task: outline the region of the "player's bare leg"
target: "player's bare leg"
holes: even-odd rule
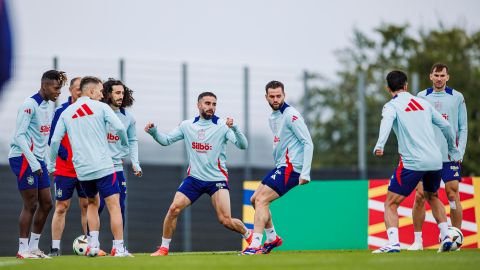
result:
[[[153,256],[164,256],[168,255],[168,251],[170,242],[176,227],[178,217],[183,210],[191,204],[190,199],[180,192],[176,192],[176,193],[172,202],[165,217],[163,227],[162,243],[160,247],[155,252],[150,255]]]
[[[255,191],[250,200],[251,203],[254,209],[255,209],[255,200],[258,194],[261,193],[262,190],[265,185],[261,183]],[[270,211],[270,217],[265,226],[265,229],[269,229],[273,228],[273,223],[271,213]]]
[[[65,224],[65,217],[71,203],[71,198],[66,200],[57,200],[55,204],[55,210],[53,215],[51,228],[52,234],[52,248],[49,256],[56,256],[60,255],[60,241],[64,230]]]
[[[388,191],[387,193],[387,197],[384,204],[385,211],[384,216],[385,225],[387,229],[387,233],[389,244],[374,251],[371,253],[381,253],[400,252],[400,246],[398,230],[399,222],[398,213],[397,211],[400,204],[405,198],[405,196]]]
[[[252,243],[250,247],[254,248],[258,248],[260,247],[264,229],[269,220],[271,221],[271,213],[269,207],[271,202],[280,197],[274,190],[267,186],[264,186],[260,192],[256,195],[255,200],[254,228],[254,235]]]
[[[449,201],[450,207],[450,217],[453,228],[454,227],[461,229],[462,222],[463,216],[463,211],[460,200],[459,191],[459,181],[455,180],[454,181],[450,181],[446,182],[445,186],[445,190]]]
[[[415,239],[413,244],[407,249],[411,251],[419,250],[423,250],[422,229],[424,223],[425,217],[425,200],[424,196],[423,183],[419,182],[416,189],[415,199],[412,211],[412,215],[414,228]]]
[[[230,197],[228,189],[221,189],[212,195],[211,199],[213,206],[216,211],[217,217],[220,223],[226,227],[226,228],[239,233],[249,242],[248,239],[252,234],[245,226],[241,220],[234,218],[232,218],[231,213]]]
[[[426,192],[425,190],[425,198],[430,205],[432,209],[432,213],[437,223],[440,230],[440,236],[441,242],[440,247],[438,251],[439,252],[449,251],[451,247],[452,243],[450,238],[448,235],[448,226],[446,213],[445,208],[443,204],[438,197],[438,193]]]
[[[87,215],[88,203],[88,199],[86,198],[81,198],[80,196],[79,201],[79,205],[81,212],[81,221],[82,229],[85,235],[87,235],[88,230],[87,227]]]
[[[109,212],[111,229],[113,236],[115,240],[123,240],[123,224],[121,210],[119,203],[119,194],[114,194],[105,198],[105,203]],[[98,213],[97,211],[97,215],[98,217]],[[97,210],[98,212],[98,207]]]
[[[38,190],[38,206],[33,217],[33,223],[31,235],[29,243],[29,251],[41,258],[51,258],[46,255],[39,249],[38,245],[41,233],[42,232],[47,219],[52,207],[52,200],[50,191],[50,187]]]

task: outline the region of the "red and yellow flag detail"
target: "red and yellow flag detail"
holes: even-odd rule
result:
[[[480,248],[480,177],[465,177],[460,184],[459,190],[461,203],[463,208],[462,232],[464,236],[464,242],[462,248]],[[389,179],[373,179],[369,180],[368,201],[369,216],[368,237],[368,243],[369,249],[376,249],[388,243],[388,239],[384,222],[384,204],[386,197]],[[414,233],[412,215],[412,211],[415,195],[414,191],[400,206],[398,210],[399,216],[399,235],[402,248],[407,248],[414,240]],[[426,216],[422,231],[424,248],[438,248],[438,240],[439,230],[432,214],[430,206],[426,202]],[[450,208],[446,195],[443,182],[439,192],[439,197],[445,206],[447,216],[449,216]]]

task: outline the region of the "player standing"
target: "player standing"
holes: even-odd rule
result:
[[[445,209],[438,197],[438,191],[441,179],[442,157],[439,147],[432,139],[434,135],[433,124],[439,127],[448,144],[448,150],[452,160],[460,160],[460,152],[456,149],[453,131],[449,124],[427,101],[413,96],[407,92],[407,75],[401,71],[392,71],[387,76],[387,89],[393,98],[383,108],[379,137],[373,153],[377,156],[382,156],[384,147],[392,127],[398,139],[398,148],[400,155],[400,162],[391,178],[385,203],[385,223],[387,230],[389,244],[372,252],[381,253],[400,252],[400,245],[398,231],[399,222],[397,210],[401,202],[414,190],[418,183],[422,180],[425,192],[425,197],[431,206],[433,214],[440,230],[441,243],[438,252],[450,251],[452,243],[448,233],[448,227]]]
[[[251,238],[251,233],[245,226],[242,221],[231,217],[230,199],[228,181],[228,174],[226,166],[226,147],[228,140],[240,149],[246,149],[248,144],[246,138],[230,118],[223,120],[218,118],[215,114],[217,99],[213,93],[209,92],[199,94],[197,106],[200,115],[192,119],[181,122],[179,126],[167,134],[159,132],[153,123],[148,123],[145,129],[159,144],[166,146],[183,139],[187,150],[189,160],[188,175],[183,181],[175,195],[172,203],[164,219],[162,242],[160,248],[150,256],[164,256],[168,255],[169,246],[176,227],[177,219],[182,210],[192,204],[202,195],[206,192],[210,197],[220,223],[230,230],[240,233],[248,242]]]
[[[432,87],[420,92],[417,96],[427,100],[450,124],[453,127],[456,137],[457,146],[461,155],[460,161],[462,160],[465,152],[468,132],[467,117],[467,112],[464,98],[461,93],[447,86],[447,82],[449,78],[448,66],[444,64],[438,63],[432,66],[430,74],[430,80],[434,83]],[[450,206],[450,215],[452,226],[461,229],[462,219],[462,208],[459,193],[459,183],[461,180],[461,164],[458,162],[453,162],[449,160],[447,142],[438,128],[434,128],[435,134],[433,138],[440,147],[442,154],[443,167],[442,170],[442,179],[445,184],[445,189]],[[418,184],[413,210],[412,213],[413,217],[415,241],[407,250],[423,250],[422,229],[425,218],[425,205],[422,182]]]
[[[82,95],[76,102],[68,107],[61,115],[51,140],[51,145],[49,171],[54,171],[56,159],[60,143],[66,132],[68,132],[73,154],[73,163],[82,187],[88,198],[87,220],[90,231],[86,256],[96,256],[101,248],[98,240],[100,223],[98,213],[99,201],[96,197],[99,192],[104,197],[110,216],[110,222],[112,233],[114,237],[113,244],[115,256],[120,257],[133,256],[124,248],[122,219],[119,201],[119,189],[106,137],[108,123],[117,133],[123,145],[128,146],[127,135],[121,122],[109,106],[93,99],[102,96],[103,83],[97,77],[83,77],[80,83]]]
[[[20,238],[17,258],[50,258],[37,247],[45,223],[52,206],[48,173],[44,160],[54,108],[54,103],[60,94],[60,90],[67,80],[65,73],[61,71],[49,70],[42,75],[40,91],[24,101],[18,110],[16,122],[16,129],[11,144],[9,155],[10,167],[17,177],[17,183],[23,202],[23,207],[19,219]],[[33,221],[33,226],[29,242],[28,237]]]
[[[272,249],[281,245],[283,240],[276,233],[273,225],[271,212],[269,208],[270,203],[286,194],[287,192],[298,185],[306,184],[310,182],[310,173],[313,154],[313,144],[310,134],[302,116],[296,109],[288,105],[285,101],[285,96],[284,85],[278,81],[271,81],[265,86],[266,94],[266,99],[273,111],[269,120],[270,127],[273,133],[273,154],[276,166],[264,179],[251,198],[251,202],[255,209],[254,220],[254,231],[252,243],[242,252],[243,255],[266,254],[270,253]],[[264,229],[267,237],[262,249],[261,245]]]
[[[103,83],[103,101],[111,107],[124,126],[128,137],[129,147],[125,147],[121,145],[119,136],[112,127],[109,127],[107,137],[109,149],[112,157],[120,189],[120,205],[122,214],[123,226],[125,226],[125,203],[127,191],[127,185],[123,170],[123,159],[130,155],[134,175],[141,178],[142,172],[138,158],[138,140],[136,134],[136,123],[131,113],[125,108],[132,106],[134,100],[132,95],[133,91],[123,84],[120,80],[110,79]],[[105,204],[104,198],[100,195],[100,204],[99,213],[101,213]]]
[[[65,225],[65,217],[71,203],[71,199],[75,189],[77,192],[81,214],[81,219],[82,229],[85,235],[87,235],[87,222],[86,217],[88,202],[86,196],[81,187],[74,168],[72,160],[72,150],[67,133],[62,140],[59,149],[54,176],[55,194],[56,201],[54,214],[52,220],[52,244],[49,256],[57,256],[61,255],[60,248],[60,243]],[[76,77],[71,80],[69,90],[71,95],[66,102],[56,109],[51,126],[50,137],[50,141],[61,113],[78,99],[81,95],[80,85],[81,77]]]

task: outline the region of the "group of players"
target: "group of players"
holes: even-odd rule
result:
[[[111,230],[114,238],[110,255],[117,257],[129,257],[133,255],[124,247],[123,228],[125,221],[126,180],[123,171],[123,159],[130,157],[135,175],[140,177],[142,173],[138,159],[138,146],[135,128],[135,120],[126,108],[133,104],[132,90],[118,80],[110,79],[104,83],[98,78],[90,76],[72,79],[70,83],[70,96],[67,102],[58,107],[52,116],[52,108],[67,80],[63,71],[49,70],[42,75],[40,91],[25,100],[18,110],[16,128],[9,155],[10,167],[17,177],[18,188],[23,200],[23,207],[19,220],[20,234],[17,258],[49,258],[60,255],[60,241],[65,225],[65,216],[70,204],[73,193],[77,189],[82,215],[82,227],[88,242],[86,256],[101,256],[107,254],[99,248],[99,215],[105,204],[110,214]],[[204,192],[210,196],[219,221],[225,227],[242,235],[249,245],[241,254],[267,254],[274,248],[282,245],[282,240],[275,232],[269,208],[270,203],[295,187],[309,182],[313,148],[311,137],[300,113],[286,103],[284,85],[277,81],[270,81],[265,88],[267,101],[273,110],[269,121],[273,134],[273,152],[276,168],[269,173],[251,199],[256,209],[254,229],[248,230],[242,221],[231,216],[228,171],[226,167],[226,145],[229,141],[242,150],[248,147],[247,139],[231,118],[222,119],[215,115],[217,98],[213,92],[203,92],[198,97],[198,117],[184,121],[169,133],[159,132],[153,123],[148,123],[144,128],[159,144],[166,146],[183,139],[188,153],[189,165],[186,177],[178,188],[164,220],[161,246],[150,256],[167,256],[180,211],[194,203]],[[39,249],[38,244],[45,222],[52,207],[50,189],[49,173],[54,175],[56,205],[52,225],[52,243],[51,252],[47,255]],[[267,240],[262,246],[263,230],[267,233]]]
[[[40,91],[24,101],[17,114],[16,128],[9,155],[10,166],[17,177],[18,188],[23,200],[23,207],[19,220],[20,234],[17,258],[47,258],[60,255],[60,240],[65,224],[65,216],[75,189],[79,198],[82,216],[82,228],[88,239],[87,256],[107,255],[99,248],[99,215],[105,204],[110,214],[111,230],[114,238],[110,255],[118,257],[133,256],[125,247],[123,240],[123,228],[125,221],[126,180],[123,171],[123,160],[130,157],[134,174],[139,177],[143,174],[138,159],[138,146],[134,118],[127,108],[133,105],[133,92],[122,81],[110,79],[103,83],[99,78],[89,76],[70,80],[70,98],[53,113],[51,109],[68,79],[63,71],[49,70],[42,75]],[[209,195],[220,223],[230,230],[240,233],[248,244],[242,255],[267,254],[284,242],[276,233],[270,210],[270,203],[286,194],[291,188],[309,183],[313,148],[313,143],[304,119],[296,109],[286,103],[284,85],[278,81],[270,81],[265,88],[265,98],[272,110],[269,120],[272,136],[275,168],[267,174],[251,198],[251,202],[255,209],[253,230],[248,230],[242,221],[231,216],[228,171],[226,167],[226,145],[228,140],[241,150],[248,147],[248,141],[231,118],[221,119],[216,114],[217,97],[211,92],[203,92],[198,97],[198,116],[184,121],[168,133],[161,133],[153,123],[146,124],[144,130],[163,147],[184,139],[189,164],[187,175],[179,187],[164,219],[161,246],[150,256],[167,256],[179,213],[205,193]],[[460,178],[460,165],[465,149],[467,132],[465,103],[460,93],[446,86],[449,77],[447,65],[435,64],[429,74],[434,86],[414,97],[407,92],[407,77],[402,71],[391,71],[387,77],[387,88],[393,99],[384,106],[379,138],[374,150],[374,155],[381,156],[392,126],[398,138],[400,162],[392,177],[385,205],[385,220],[390,244],[373,252],[378,253],[400,251],[397,207],[415,188],[417,192],[414,210],[415,242],[409,249],[414,250],[422,249],[421,227],[425,217],[424,198],[429,202],[440,229],[442,242],[439,251],[448,251],[451,246],[445,210],[437,195],[441,179],[446,182],[446,189],[451,208],[452,225],[460,228],[462,218],[458,190]],[[49,173],[54,175],[56,204],[52,224],[52,247],[48,256],[38,248],[39,238],[52,206]],[[48,167],[44,162],[49,151]],[[262,246],[263,232],[267,238]]]

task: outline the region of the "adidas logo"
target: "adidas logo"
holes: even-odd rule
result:
[[[459,175],[459,173],[457,171],[454,175],[454,177],[458,177]]]
[[[76,112],[77,113],[72,116],[72,119],[75,119],[79,117],[83,117],[87,115],[93,115],[93,113],[91,109],[89,108],[87,104],[82,104],[77,110]]]
[[[23,111],[28,114],[31,114],[32,113],[30,108],[26,109]]]
[[[407,112],[416,111],[421,110],[419,111],[423,111],[424,109],[416,100],[412,99],[411,98],[409,104],[408,102],[408,107],[404,110]]]
[[[292,122],[296,121],[298,118],[298,117],[294,115],[293,117],[292,115]]]

